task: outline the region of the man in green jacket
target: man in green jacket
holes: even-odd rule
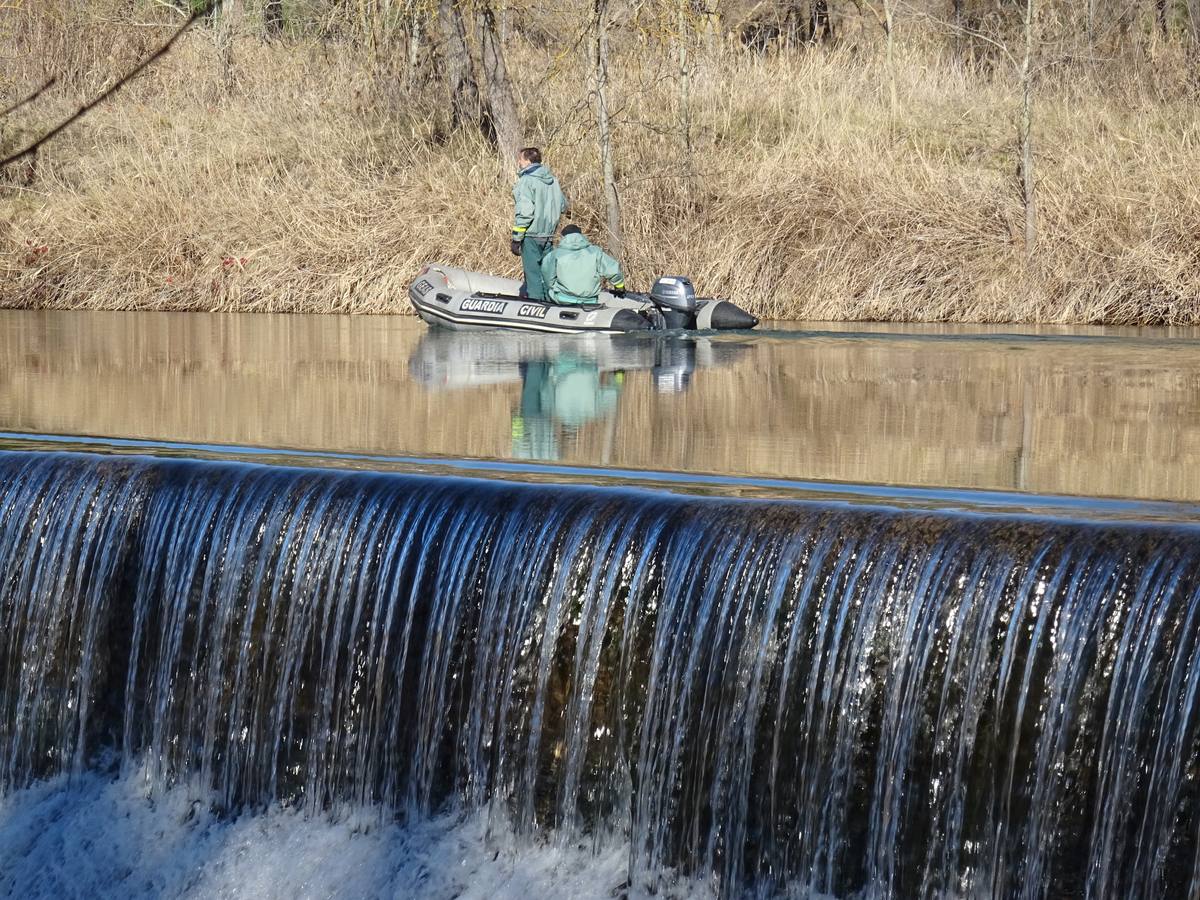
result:
[[[513,190],[515,210],[510,248],[512,253],[522,257],[526,294],[531,299],[544,300],[546,295],[541,273],[541,263],[549,251],[561,217],[568,210],[568,202],[556,178],[547,166],[542,164],[540,150],[535,147],[523,148],[518,155],[519,176]]]
[[[563,236],[555,249],[548,253],[542,263],[542,277],[550,299],[559,304],[593,304],[598,302],[603,281],[607,279],[613,292],[619,295],[623,293],[625,288],[623,275],[617,261],[598,247],[590,243],[577,226],[568,224],[563,230]]]

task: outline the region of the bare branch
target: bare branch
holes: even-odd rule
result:
[[[198,20],[211,12],[219,0],[209,0],[196,10],[170,37],[164,44],[140,62],[124,76],[89,102],[80,107],[76,111],[50,130],[22,149],[0,161],[0,170],[36,151],[90,111],[116,93],[154,62],[166,54],[180,37]]]
[[[34,91],[23,99],[18,101],[0,113],[0,118],[6,117],[32,102],[56,83],[58,77],[52,76]]]
[[[945,33],[957,34],[979,40],[990,45],[1001,53],[1016,70],[1020,70],[1020,64],[1014,55],[1004,43],[978,30],[959,24],[944,21],[924,11],[912,6],[907,6],[911,13],[911,18],[922,20]]]
[[[176,4],[168,1],[169,0],[153,0],[154,4],[168,10],[177,15],[184,15],[185,11]]]

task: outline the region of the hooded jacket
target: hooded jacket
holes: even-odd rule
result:
[[[542,272],[549,296],[555,303],[568,304],[597,303],[603,279],[608,280],[614,288],[624,289],[624,280],[618,262],[598,247],[590,243],[583,234],[573,233],[564,236],[553,251],[546,256],[542,263]]]
[[[556,178],[546,165],[534,164],[522,170],[513,189],[515,211],[512,238],[517,241],[528,237],[540,240],[550,240],[556,232],[560,218],[568,210],[568,202]]]

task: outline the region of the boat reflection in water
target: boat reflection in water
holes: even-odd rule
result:
[[[523,388],[511,414],[512,458],[536,460],[558,460],[568,451],[584,427],[597,422],[606,427],[599,463],[608,463],[616,436],[618,404],[624,392],[644,386],[629,387],[627,372],[649,372],[651,390],[664,395],[688,391],[696,370],[733,364],[749,349],[748,343],[680,333],[660,335],[641,334],[533,335],[499,332],[456,332],[432,328],[420,341],[408,363],[411,377],[430,391],[465,389],[520,382]]]

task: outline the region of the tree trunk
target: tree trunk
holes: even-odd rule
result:
[[[1156,20],[1161,37],[1165,40],[1168,36],[1168,9],[1167,0],[1155,0]]]
[[[243,0],[221,0],[216,27],[216,42],[224,89],[227,94],[232,92],[236,80],[235,73],[234,44],[241,28],[243,12]]]
[[[266,0],[263,9],[263,21],[264,33],[269,39],[279,37],[283,31],[284,22],[283,5],[282,0]]]
[[[457,128],[467,123],[479,128],[489,140],[495,141],[495,132],[490,118],[482,104],[478,87],[471,69],[471,59],[461,12],[455,0],[439,0],[438,20],[443,42],[442,64],[450,96],[452,126]]]
[[[886,36],[886,64],[889,94],[889,127],[894,130],[896,124],[898,108],[898,103],[894,59],[894,18],[892,0],[883,0]]]
[[[612,147],[612,130],[609,116],[608,73],[609,50],[608,43],[608,0],[595,0],[595,30],[593,52],[594,74],[594,103],[607,213],[608,247],[610,253],[620,259],[623,254],[623,236],[619,196],[616,181]]]
[[[1194,49],[1200,46],[1200,0],[1188,0],[1187,6],[1190,30]]]
[[[408,10],[409,15],[408,32],[407,65],[405,82],[407,87],[410,91],[416,84],[421,54],[423,50],[425,22],[422,9],[415,3],[410,3]]]
[[[482,1],[476,13],[477,38],[479,42],[482,78],[495,131],[496,144],[503,161],[508,167],[512,166],[522,141],[522,127],[515,99],[515,94],[508,73],[493,10]]]
[[[820,43],[826,41],[833,37],[829,9],[828,0],[812,0],[810,11],[809,31],[811,43]]]
[[[679,0],[678,23],[679,77],[679,122],[683,147],[688,163],[689,171],[692,151],[690,104],[690,73],[688,53],[691,34],[690,21],[690,0]]]
[[[366,38],[368,51],[368,62],[371,72],[379,73],[381,60],[386,58],[386,52],[383,43],[382,24],[378,0],[356,0],[359,33]]]
[[[969,49],[970,45],[964,38],[965,31],[964,12],[964,0],[951,0],[951,15],[953,50],[957,56],[963,57],[965,49]]]
[[[1034,160],[1032,130],[1033,116],[1032,64],[1034,37],[1034,0],[1025,0],[1024,21],[1024,53],[1020,73],[1022,92],[1022,111],[1020,129],[1022,192],[1024,211],[1024,239],[1027,258],[1032,259],[1036,238],[1036,210]]]

